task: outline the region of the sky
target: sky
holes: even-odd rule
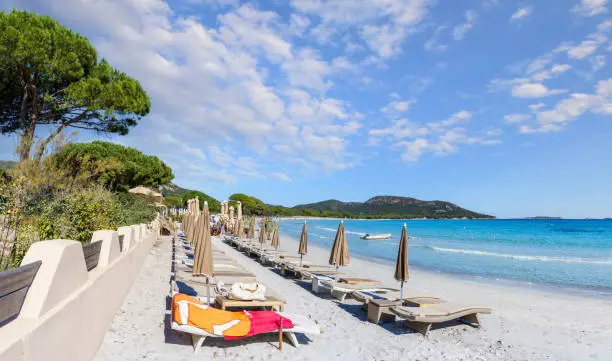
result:
[[[587,217],[612,217],[612,137],[612,73],[608,62],[612,44],[612,5],[606,0],[352,0],[277,0],[248,2],[237,0],[0,0],[3,9],[19,8],[51,16],[86,37],[112,65],[139,80],[152,99],[152,110],[126,137],[79,133],[75,140],[111,140],[157,156],[173,168],[177,185],[203,191],[221,200],[236,192],[251,194],[270,204],[292,205],[331,199],[360,202],[380,194],[450,201],[468,209],[502,217],[540,216]],[[0,136],[0,159],[14,158],[15,136]]]

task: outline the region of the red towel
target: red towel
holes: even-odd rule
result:
[[[281,316],[273,311],[245,311],[245,313],[251,322],[251,327],[248,333],[244,336],[237,337],[233,336],[225,336],[225,340],[230,340],[257,335],[263,333],[280,330]],[[292,329],[294,326],[290,319],[282,318],[282,329]]]

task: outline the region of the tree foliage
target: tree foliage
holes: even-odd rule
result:
[[[229,199],[234,202],[240,201],[242,206],[242,210],[243,214],[248,215],[255,215],[260,216],[266,214],[267,208],[266,204],[264,202],[257,198],[240,193],[236,193],[231,195]]]
[[[208,202],[208,206],[211,213],[220,212],[220,202],[214,198],[202,192],[194,190],[191,190],[183,194],[182,198],[184,207],[189,199],[193,199],[197,196],[199,200],[200,209],[203,209],[204,203],[206,201]]]
[[[179,196],[169,195],[168,195],[164,197],[166,206],[174,208],[175,207],[182,207],[183,205],[183,198]]]
[[[130,127],[135,126],[140,118],[150,112],[150,100],[138,81],[111,67],[104,59],[98,60],[97,52],[87,38],[73,32],[50,17],[14,10],[10,12],[0,11],[0,130],[2,134],[18,133],[22,136],[18,151],[22,160],[29,158],[37,126],[50,125],[56,127],[49,137],[41,141],[35,159],[40,160],[48,144],[67,127],[91,130],[107,133],[127,134]]]
[[[155,188],[168,183],[174,178],[172,171],[165,163],[155,156],[146,155],[135,149],[110,142],[96,141],[89,143],[76,143],[65,146],[51,158],[56,167],[68,170],[75,177],[81,174],[86,174],[89,178],[114,189],[125,190],[140,185]]]

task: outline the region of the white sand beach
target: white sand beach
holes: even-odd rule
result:
[[[285,297],[287,312],[304,314],[318,323],[324,333],[308,338],[298,335],[301,345],[298,349],[286,344],[281,353],[277,348],[277,335],[264,335],[238,341],[206,340],[199,354],[194,354],[189,337],[172,331],[169,325],[169,290],[171,241],[169,237],[163,237],[151,252],[134,286],[115,318],[96,357],[97,361],[124,360],[312,360],[585,360],[612,360],[612,300],[552,291],[535,287],[516,286],[466,277],[458,277],[418,270],[412,271],[409,287],[426,291],[451,301],[493,307],[493,314],[480,316],[483,325],[479,330],[459,323],[433,329],[426,338],[405,328],[400,322],[377,325],[367,322],[365,314],[353,299],[342,304],[333,299],[317,296],[310,291],[310,284],[283,277],[276,271],[262,265],[216,239],[214,244],[255,274],[258,280]],[[359,276],[377,279],[390,286],[399,285],[393,278],[393,267],[353,257],[346,271]],[[326,264],[328,251],[309,244],[308,260],[318,264]],[[297,248],[297,241],[283,236],[281,248],[295,254]]]

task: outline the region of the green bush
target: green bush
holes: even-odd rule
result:
[[[153,200],[129,193],[119,193],[117,196],[121,205],[121,212],[122,216],[120,225],[124,226],[150,222],[155,218],[157,211],[156,207],[153,204]]]
[[[115,229],[124,223],[125,211],[115,194],[99,186],[92,187],[68,193],[60,193],[50,201],[43,205],[41,214],[38,220],[38,232],[40,239],[53,239],[60,238],[77,240],[84,243],[90,242],[94,230]]]

